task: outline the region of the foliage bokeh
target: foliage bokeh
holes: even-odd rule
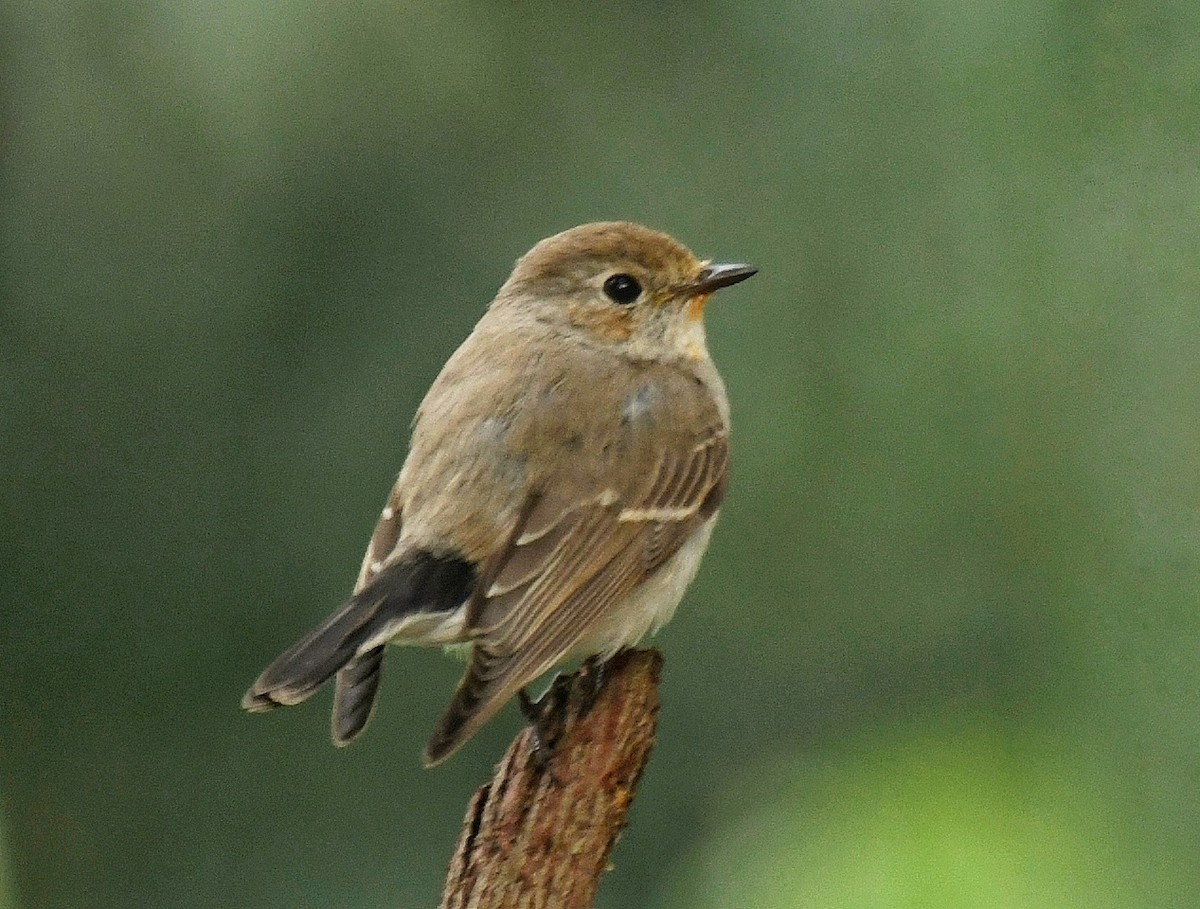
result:
[[[753,889],[752,905],[1193,905],[1200,843],[1200,612],[1200,255],[1200,8],[1183,2],[799,4],[567,4],[254,2],[10,2],[0,7],[0,533],[0,796],[16,905],[416,906],[433,904],[464,807],[519,721],[508,711],[446,767],[423,772],[416,755],[460,668],[432,652],[391,657],[380,711],[365,739],[343,752],[328,746],[324,702],[264,719],[241,715],[236,702],[263,663],[344,595],[405,444],[418,399],[520,253],[541,236],[582,221],[624,216],[671,231],[702,254],[756,262],[762,273],[709,309],[710,345],[729,385],[735,421],[735,478],[702,575],[660,642],[667,659],[660,742],[601,898],[602,907],[713,905]]]

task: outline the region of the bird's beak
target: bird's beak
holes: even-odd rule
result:
[[[753,266],[745,264],[710,264],[703,269],[689,288],[690,292],[695,295],[707,295],[718,289],[738,283],[754,275],[758,269]]]

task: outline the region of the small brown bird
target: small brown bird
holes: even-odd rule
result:
[[[699,568],[725,491],[729,460],[727,392],[706,348],[702,314],[710,293],[754,275],[753,266],[702,262],[673,238],[633,223],[611,222],[583,225],[543,240],[519,261],[480,322],[443,368],[417,411],[409,453],[369,544],[353,594],[341,608],[272,663],[246,693],[242,706],[254,712],[302,702],[336,673],[332,726],[333,742],[344,746],[363,730],[373,710],[386,644],[471,645],[467,670],[424,751],[428,767],[445,760],[523,687],[566,658],[596,655],[605,659],[667,622]]]

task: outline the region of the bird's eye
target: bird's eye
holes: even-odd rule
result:
[[[639,282],[631,275],[620,273],[611,276],[605,280],[603,287],[604,293],[617,304],[627,305],[633,303],[641,294],[642,288]]]

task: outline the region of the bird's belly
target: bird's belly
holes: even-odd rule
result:
[[[656,631],[670,619],[695,575],[710,539],[716,518],[716,513],[701,526],[657,572],[637,587],[621,602],[612,606],[605,615],[601,615],[570,652],[572,657],[583,657],[597,654],[606,659],[624,647],[634,645],[648,634]]]

